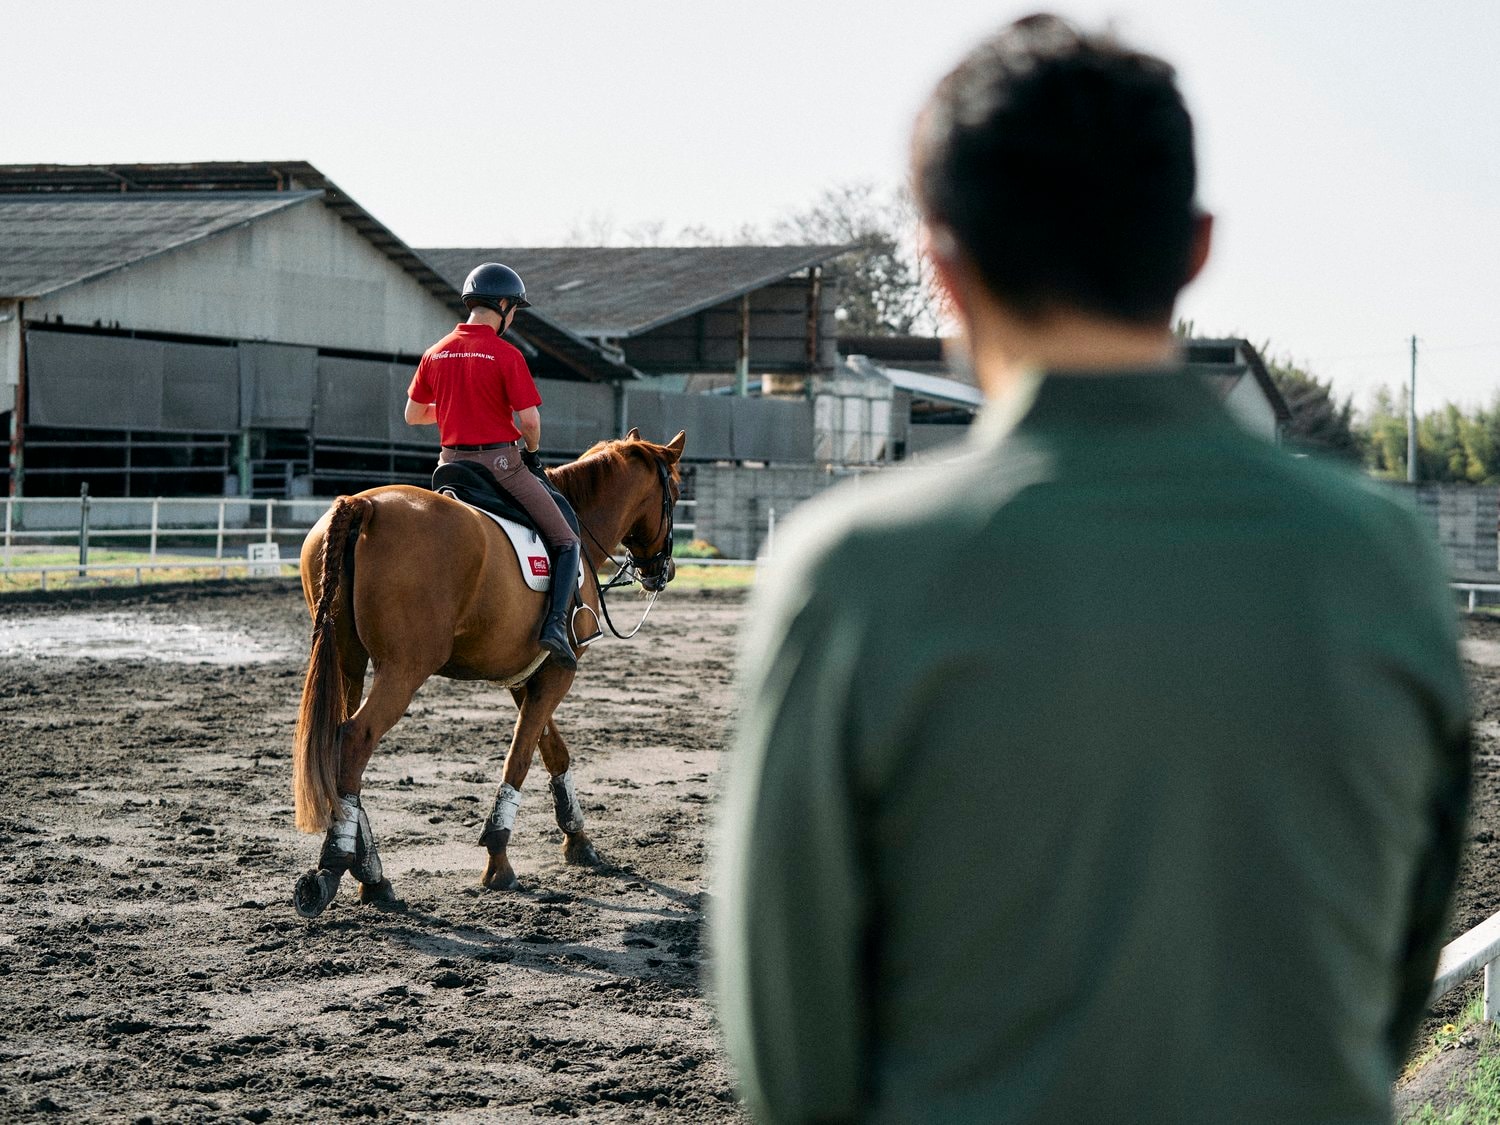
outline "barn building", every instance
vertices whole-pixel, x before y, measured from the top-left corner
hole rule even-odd
[[[330,494],[397,480],[423,480],[430,471],[436,439],[433,429],[407,426],[402,417],[406,384],[422,351],[464,315],[458,291],[410,248],[309,163],[285,162],[86,166],[0,166],[0,410],[10,438],[5,480],[12,495],[75,495],[85,480],[95,495]],[[511,333],[539,377],[558,387],[589,387],[619,415],[624,384],[639,377],[628,364],[537,311],[526,311]],[[564,447],[591,443],[600,433],[570,433],[563,411],[552,437]]]
[[[847,367],[868,376],[882,376],[893,386],[893,436],[906,424],[903,457],[933,451],[960,438],[981,404],[971,371],[951,362],[942,339],[931,337],[893,336],[840,336],[836,346]],[[1279,442],[1285,426],[1291,421],[1291,412],[1256,348],[1243,338],[1192,338],[1182,341],[1182,357],[1188,370],[1208,380],[1223,400],[1227,409],[1247,430],[1271,442]]]
[[[460,284],[472,262],[494,260],[512,266],[526,279],[530,298],[552,318],[648,376],[657,377],[657,388],[691,392],[715,388],[761,391],[767,381],[773,393],[805,393],[805,376],[831,371],[835,365],[837,286],[825,283],[826,266],[850,248],[843,246],[748,246],[679,247],[443,248],[417,251],[451,283]]]

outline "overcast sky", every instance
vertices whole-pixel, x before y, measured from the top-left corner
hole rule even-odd
[[[0,163],[308,159],[412,245],[552,245],[584,230],[662,222],[668,233],[695,224],[721,231],[768,224],[840,181],[900,182],[910,120],[931,86],[980,34],[1035,7],[938,0],[767,0],[735,5],[696,0],[538,0],[529,4],[96,2],[0,2],[5,49]],[[1218,216],[1216,257],[1180,308],[1202,334],[1241,334],[1306,363],[1363,406],[1372,387],[1407,378],[1407,337],[1420,336],[1418,406],[1491,400],[1500,389],[1500,101],[1493,77],[1500,50],[1500,0],[1363,0],[1358,5],[1302,0],[1069,0],[1052,8],[1094,26],[1110,20],[1125,37],[1176,64],[1199,128],[1202,202]]]

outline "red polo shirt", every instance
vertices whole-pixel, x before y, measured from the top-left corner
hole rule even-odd
[[[520,437],[511,413],[540,405],[542,401],[521,352],[486,325],[464,323],[425,352],[408,389],[409,399],[420,404],[435,404],[440,440],[444,446],[492,444],[513,441]]]

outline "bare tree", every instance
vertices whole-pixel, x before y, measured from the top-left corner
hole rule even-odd
[[[882,190],[868,181],[831,185],[810,205],[779,220],[770,231],[774,239],[793,243],[850,245],[854,248],[833,266],[841,286],[841,330],[850,334],[902,334],[936,332],[943,317],[931,283],[930,268],[919,248],[919,217],[908,189]]]

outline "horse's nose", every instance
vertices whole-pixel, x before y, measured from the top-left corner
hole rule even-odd
[[[667,566],[665,572],[665,581],[670,582],[675,576],[677,568],[674,559],[668,559]]]

